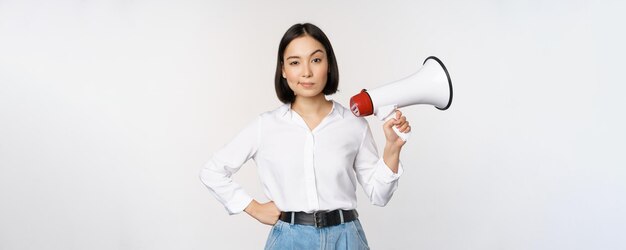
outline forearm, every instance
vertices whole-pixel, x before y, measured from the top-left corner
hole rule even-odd
[[[199,176],[202,183],[207,187],[210,192],[218,201],[224,205],[229,214],[236,214],[242,212],[252,199],[238,183],[233,180],[231,174],[226,170],[229,166],[222,163],[223,161],[219,160],[215,157],[207,162],[201,170]]]
[[[399,110],[396,110],[396,115],[395,119],[389,119],[383,126],[385,134],[386,140],[386,144],[384,149],[383,158],[384,163],[386,164],[393,173],[398,173],[399,163],[399,157],[402,146],[407,142],[401,139],[396,133],[393,129],[395,127],[399,132],[406,133],[410,132],[410,127],[408,122]]]
[[[383,159],[384,163],[388,166],[393,173],[397,173],[398,172],[399,164],[399,154],[400,156],[401,147],[395,146],[396,145],[391,145],[388,142],[385,146],[383,155]]]

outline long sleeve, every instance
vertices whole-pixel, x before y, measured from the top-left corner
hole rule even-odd
[[[214,154],[209,161],[206,162],[200,172],[200,178],[202,182],[209,190],[211,194],[217,198],[217,200],[223,204],[230,215],[242,212],[252,200],[251,196],[247,194],[239,184],[233,181],[232,175],[238,171],[244,163],[253,158],[257,151],[259,140],[260,118],[257,119],[240,132],[233,140]]]
[[[401,161],[399,165],[398,173],[393,173],[378,154],[375,142],[368,124],[364,132],[363,138],[354,162],[354,168],[356,173],[357,179],[363,188],[371,203],[378,206],[385,206],[390,200],[398,185],[398,180],[403,172],[403,167]]]

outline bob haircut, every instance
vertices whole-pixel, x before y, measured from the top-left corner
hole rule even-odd
[[[286,48],[291,41],[302,36],[310,36],[322,44],[326,50],[329,70],[325,87],[322,92],[326,95],[330,95],[336,93],[338,88],[339,76],[338,68],[335,55],[333,49],[329,40],[322,30],[313,24],[307,23],[297,24],[290,27],[285,33],[280,42],[278,52],[275,79],[275,88],[278,99],[285,104],[295,102],[295,94],[289,87],[286,79],[282,77],[282,67],[284,63],[284,53]]]

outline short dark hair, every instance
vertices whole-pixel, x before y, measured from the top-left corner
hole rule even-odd
[[[327,77],[327,82],[322,92],[326,95],[330,95],[336,93],[338,88],[339,76],[338,68],[335,55],[331,44],[329,40],[322,30],[316,26],[310,23],[304,23],[291,26],[285,33],[280,42],[278,52],[275,79],[275,88],[278,99],[284,103],[292,103],[295,99],[295,94],[289,87],[286,79],[282,77],[282,70],[284,53],[286,48],[291,41],[302,36],[310,36],[322,44],[326,50],[329,70]]]

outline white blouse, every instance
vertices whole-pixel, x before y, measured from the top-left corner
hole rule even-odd
[[[401,163],[397,173],[393,173],[379,156],[367,121],[363,118],[352,115],[350,111],[333,100],[333,107],[331,111],[316,128],[310,130],[302,118],[287,103],[272,111],[261,114],[257,119],[239,133],[229,144],[217,151],[201,170],[200,178],[210,191],[225,207],[230,214],[237,214],[244,210],[253,199],[231,178],[247,160],[253,159],[256,163],[265,194],[282,211],[301,211],[308,212],[341,209],[355,209],[357,204],[356,195],[356,183],[360,183],[373,205],[385,206],[397,188],[397,182],[403,171]]]

